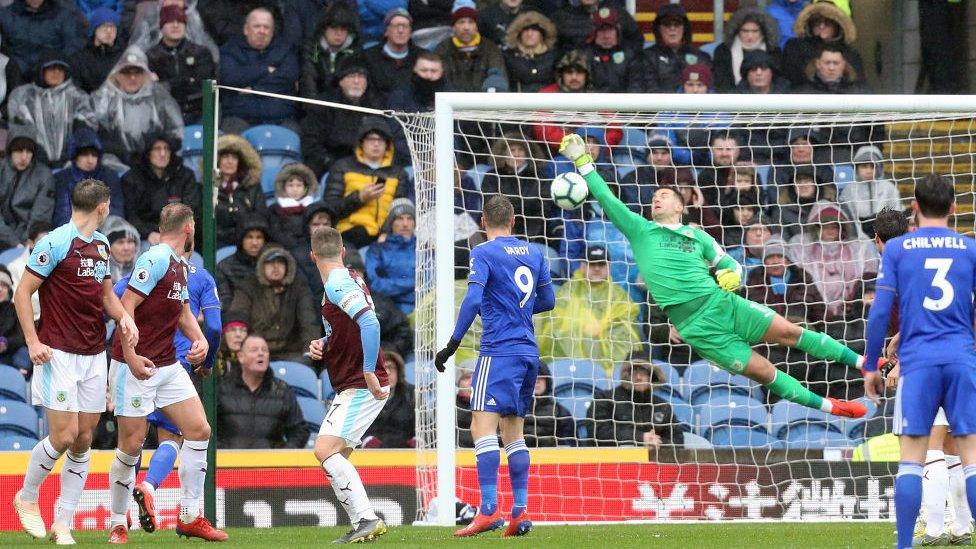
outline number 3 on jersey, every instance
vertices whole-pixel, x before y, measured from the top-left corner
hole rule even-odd
[[[927,297],[923,300],[923,307],[928,310],[935,311],[942,311],[950,306],[954,298],[954,288],[946,278],[954,260],[947,258],[925,258],[924,269],[936,270],[932,282],[932,286],[941,292],[941,297],[934,299]]]
[[[519,304],[520,308],[525,306],[528,301],[533,294],[534,290],[534,280],[533,275],[529,267],[522,265],[517,268],[514,273],[514,281],[519,290],[524,294]]]

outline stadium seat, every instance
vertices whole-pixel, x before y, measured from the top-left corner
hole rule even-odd
[[[700,428],[701,432],[718,425],[737,425],[766,427],[768,420],[768,415],[764,404],[748,396],[732,392],[725,388],[720,388],[706,401],[692,402],[692,406],[698,411]]]
[[[761,187],[765,188],[768,184],[769,175],[771,170],[771,165],[759,165],[755,167],[757,175],[758,175]]]
[[[404,372],[404,381],[411,384],[416,384],[416,359],[409,359],[405,361]]]
[[[696,427],[695,414],[695,409],[686,401],[677,394],[657,389],[654,394],[667,401],[671,407],[676,419],[692,428]]]
[[[23,402],[13,401],[0,401],[0,435],[18,435],[38,438],[39,434],[39,419],[36,410],[31,406]]]
[[[847,184],[855,180],[856,173],[853,164],[839,164],[834,166],[833,165],[834,181],[838,194],[839,194]]]
[[[16,401],[28,403],[28,385],[24,377],[17,368],[4,364],[0,364],[0,401]]]
[[[321,390],[322,400],[327,401],[331,401],[335,397],[336,393],[331,383],[327,370],[323,369],[319,377],[321,384]]]
[[[821,411],[812,409],[786,400],[780,400],[772,407],[771,416],[771,433],[780,438],[786,438],[786,432],[794,425],[801,425],[805,423],[811,423],[834,424],[840,426],[843,420]]]
[[[785,439],[788,446],[793,449],[799,448],[816,449],[832,447],[853,447],[854,443],[845,435],[832,429],[826,424],[818,423],[792,424]]]
[[[275,376],[284,381],[291,387],[297,396],[318,399],[320,398],[319,382],[312,368],[301,363],[285,361],[274,361],[269,364]]]
[[[14,248],[10,248],[0,252],[0,264],[5,265],[10,263],[19,257],[24,251],[24,247],[16,247]]]
[[[476,164],[464,173],[469,177],[470,177],[476,188],[480,191],[485,174],[493,168],[487,164]]]
[[[31,451],[38,441],[39,440],[32,437],[11,435],[0,437],[0,451]]]
[[[596,363],[580,359],[558,359],[549,364],[554,386],[568,385],[583,386],[596,389],[607,390],[611,388],[610,381],[604,369]]]
[[[249,128],[241,134],[246,139],[262,157],[262,162],[267,154],[291,158],[294,161],[301,161],[301,140],[299,135],[290,129],[281,126],[271,125],[260,125]]]
[[[215,259],[217,263],[228,257],[232,255],[236,252],[236,246],[225,246],[216,250],[215,255]]]
[[[712,443],[703,437],[690,432],[685,432],[683,436],[684,440],[683,448],[688,449],[709,449],[713,447]]]
[[[587,418],[588,411],[593,404],[594,394],[593,388],[587,386],[567,384],[555,386],[553,393],[556,402],[566,408],[572,414],[573,418],[579,421]]]
[[[757,383],[742,375],[732,374],[705,361],[697,361],[687,368],[683,377],[688,399],[691,403],[702,394],[706,394],[717,386],[731,387],[735,391],[758,399],[762,399],[762,392]]]
[[[683,377],[677,368],[666,362],[655,360],[654,359],[653,364],[661,368],[664,373],[668,385],[684,399],[686,396],[686,389]]]
[[[768,447],[772,449],[784,448],[783,442],[772,437],[763,429],[736,425],[716,427],[709,432],[707,437],[714,447]]]
[[[316,398],[311,398],[298,396],[297,400],[300,407],[305,421],[310,433],[314,436],[319,430],[326,416],[326,408],[324,403]]]
[[[708,54],[710,56],[714,57],[715,49],[724,42],[721,39],[716,41],[705,44],[703,44],[700,48],[701,51]]]
[[[201,179],[201,167],[203,152],[203,126],[198,124],[185,126],[184,131],[181,154],[184,166],[193,171],[199,181]]]

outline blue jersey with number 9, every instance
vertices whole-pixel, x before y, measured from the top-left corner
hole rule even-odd
[[[888,241],[885,246],[877,287],[878,292],[894,292],[898,298],[900,332],[901,336],[898,353],[903,373],[924,366],[974,363],[974,332],[973,292],[976,287],[976,241],[945,228],[926,227]]]
[[[535,339],[532,318],[537,288],[551,284],[551,279],[547,258],[535,247],[516,237],[498,237],[472,249],[468,284],[480,284],[484,289],[480,310],[483,326],[480,354],[488,356],[538,355],[538,347]]]

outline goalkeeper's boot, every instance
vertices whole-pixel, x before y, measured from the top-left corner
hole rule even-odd
[[[125,525],[117,524],[112,528],[108,542],[110,544],[127,544],[128,540],[128,531]]]
[[[15,495],[13,501],[13,506],[19,518],[21,524],[25,532],[32,537],[38,539],[43,539],[47,536],[45,525],[37,503],[31,504],[22,500],[22,491],[18,491]]]
[[[500,515],[500,511],[496,510],[494,514],[487,516],[479,513],[470,524],[465,527],[454,532],[454,537],[469,537],[477,535],[484,532],[495,530],[504,526],[505,522]]]
[[[143,481],[133,489],[133,497],[138,506],[139,514],[139,522],[143,530],[148,533],[152,533],[158,528],[158,524],[156,512],[154,504],[154,491],[151,486],[147,482]]]
[[[867,412],[867,409],[864,404],[856,401],[846,401],[829,397],[827,398],[832,404],[831,414],[837,416],[852,418],[860,418],[865,416]]]
[[[372,541],[388,532],[386,525],[382,519],[377,518],[370,520],[361,520],[355,530],[348,535],[347,543],[360,543]]]
[[[196,519],[189,523],[185,523],[181,520],[177,519],[176,533],[178,536],[195,537],[208,541],[226,541],[228,538],[228,534],[218,529],[214,528],[204,516],[200,515]]]
[[[916,536],[913,540],[913,546],[950,546],[950,537],[948,533],[945,532],[938,536],[932,536],[927,534],[920,536]]]
[[[508,524],[501,537],[522,536],[527,534],[531,531],[533,524],[527,512],[523,511],[517,518],[513,518]]]

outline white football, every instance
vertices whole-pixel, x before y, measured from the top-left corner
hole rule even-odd
[[[554,202],[560,209],[571,210],[580,207],[586,199],[588,195],[588,187],[583,177],[575,172],[567,172],[557,176],[552,180],[551,187],[551,195]]]

